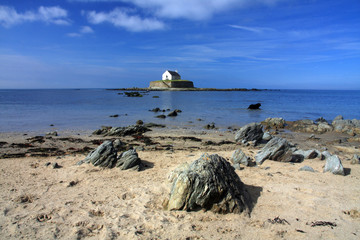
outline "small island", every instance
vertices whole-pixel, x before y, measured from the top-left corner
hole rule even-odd
[[[149,87],[149,89],[164,89],[183,88],[194,88],[194,85],[192,81],[186,80],[182,80],[181,77],[177,71],[173,71],[167,70],[162,74],[162,80],[155,81],[151,81]]]

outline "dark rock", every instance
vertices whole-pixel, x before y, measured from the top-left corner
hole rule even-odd
[[[331,155],[331,156],[326,158],[326,164],[325,162],[324,172],[330,172],[336,175],[345,175],[345,174],[341,161],[337,155]]]
[[[63,167],[61,166],[57,163],[56,162],[52,164],[53,169],[58,169]]]
[[[110,168],[114,167],[117,161],[117,151],[114,147],[112,142],[110,141],[106,141],[94,150],[90,152],[86,158],[78,163],[78,165],[82,164],[83,163],[91,163],[95,166],[105,167]]]
[[[249,166],[251,159],[250,157],[246,156],[244,152],[242,150],[238,149],[239,150],[235,150],[230,160],[233,164],[233,166],[237,169],[241,169],[234,166],[239,166],[239,164],[246,165],[244,166]]]
[[[293,145],[289,143],[286,139],[275,137],[274,137],[256,154],[255,159],[257,164],[260,165],[267,159],[276,161],[285,162],[297,162],[301,161],[301,158],[296,153],[294,157],[292,149]]]
[[[174,111],[178,113],[181,113],[183,111],[179,109],[175,109]]]
[[[315,122],[320,123],[327,123],[329,122],[322,117],[321,117],[317,119],[316,118]]]
[[[264,133],[262,128],[264,127],[261,124],[257,123],[251,123],[244,126],[236,133],[235,137],[235,141],[245,143],[251,141],[258,141],[262,139]]]
[[[177,210],[196,211],[200,209],[210,210],[216,213],[239,213],[244,212],[249,213],[251,205],[251,201],[250,197],[245,189],[244,185],[229,163],[223,158],[215,154],[211,155],[205,154],[190,164],[185,164],[179,167],[171,174],[170,178],[172,182],[172,186],[169,199],[164,202],[164,208],[171,210]]]
[[[204,121],[200,118],[197,118],[199,119],[195,119],[198,121]]]
[[[102,129],[97,130],[92,133],[95,135],[114,136],[125,136],[137,134],[142,134],[145,132],[149,131],[151,130],[146,127],[141,125],[130,125],[132,126],[122,127],[102,127]]]
[[[143,125],[145,123],[141,120],[137,120],[136,123],[136,125]]]
[[[124,92],[124,94],[128,97],[143,97],[143,95],[138,92]]]
[[[304,171],[315,172],[315,171],[312,167],[308,166],[304,166],[300,168],[299,171]]]
[[[117,114],[113,115],[108,116],[111,117],[116,118],[120,116]]]
[[[144,127],[150,128],[154,127],[155,128],[164,128],[167,126],[163,124],[150,123],[146,123],[145,125],[144,123]]]
[[[172,117],[174,117],[178,115],[176,111],[174,111],[170,112],[167,116]]]
[[[119,157],[115,166],[116,167],[120,168],[121,170],[125,170],[129,169],[138,170],[138,171],[142,169],[142,163],[140,158],[139,158],[137,153],[136,150],[132,149],[122,153]]]
[[[159,98],[159,96],[154,96],[151,98]]]
[[[48,163],[45,163],[46,168],[47,167],[51,165],[51,162],[46,162]]]
[[[257,104],[253,104],[249,105],[248,109],[253,110],[261,109],[260,108],[261,104],[259,103],[255,103]]]
[[[214,123],[210,123],[212,124],[206,124],[208,125],[204,126],[204,128],[210,130],[211,129],[215,129],[216,128]]]
[[[157,112],[161,111],[161,109],[157,107],[158,108],[155,108],[151,110],[148,111]]]
[[[164,115],[159,115],[155,117],[158,118],[165,119],[167,117]]]

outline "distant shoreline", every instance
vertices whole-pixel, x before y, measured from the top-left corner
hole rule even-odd
[[[267,89],[258,89],[254,88],[250,89],[242,88],[228,88],[224,89],[214,88],[117,88],[115,89],[107,89],[105,90],[116,91],[270,91]]]

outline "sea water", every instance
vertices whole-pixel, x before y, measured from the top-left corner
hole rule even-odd
[[[94,130],[104,126],[125,126],[133,124],[138,120],[163,124],[174,127],[200,128],[209,123],[214,123],[218,127],[225,129],[229,126],[242,126],[251,122],[259,122],[269,117],[280,117],[290,121],[302,119],[309,119],[313,120],[322,117],[329,121],[333,120],[338,115],[342,115],[346,119],[360,119],[360,91],[297,90],[236,91],[153,91],[144,93],[142,97],[126,97],[122,91],[111,91],[103,89],[56,89],[52,90],[0,90],[0,132],[22,132],[60,130]],[[155,118],[159,113],[148,111],[157,107],[164,109],[179,109],[183,111],[176,117],[168,117],[164,119]],[[261,110],[247,110],[248,105],[261,102]],[[120,115],[116,118],[108,116],[116,114]]]

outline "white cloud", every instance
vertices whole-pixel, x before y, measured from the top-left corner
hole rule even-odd
[[[68,25],[71,23],[67,17],[68,15],[66,10],[62,8],[57,6],[49,7],[40,6],[37,11],[27,11],[23,13],[18,13],[13,7],[3,6],[0,5],[0,25],[7,27],[11,27],[11,26],[25,22],[29,22],[40,21],[44,22],[48,24],[64,25]]]
[[[85,34],[89,34],[94,33],[94,31],[91,27],[87,26],[82,26],[79,31],[79,32],[68,33],[67,36],[72,37],[80,37],[84,35]]]
[[[142,18],[136,15],[129,15],[129,10],[117,8],[112,11],[107,13],[105,12],[101,12],[91,11],[86,14],[89,22],[93,24],[98,24],[106,22],[110,23],[117,27],[121,27],[134,32],[146,31],[161,30],[165,28],[165,24],[157,19],[151,18]]]
[[[283,0],[180,0],[113,0],[67,0],[73,2],[119,2],[123,2],[131,4],[146,10],[150,12],[155,16],[163,18],[169,18],[174,19],[181,18],[193,20],[204,20],[212,17],[214,14],[232,9],[241,8],[256,4],[268,5],[272,5],[280,1],[285,1]]]
[[[250,27],[238,25],[229,25],[230,27],[243,30],[252,32],[257,33],[261,33],[267,31],[275,31],[275,30],[271,28],[257,27]]]
[[[87,26],[83,26],[80,30],[81,33],[85,34],[90,33],[94,33],[93,29],[91,27]]]

